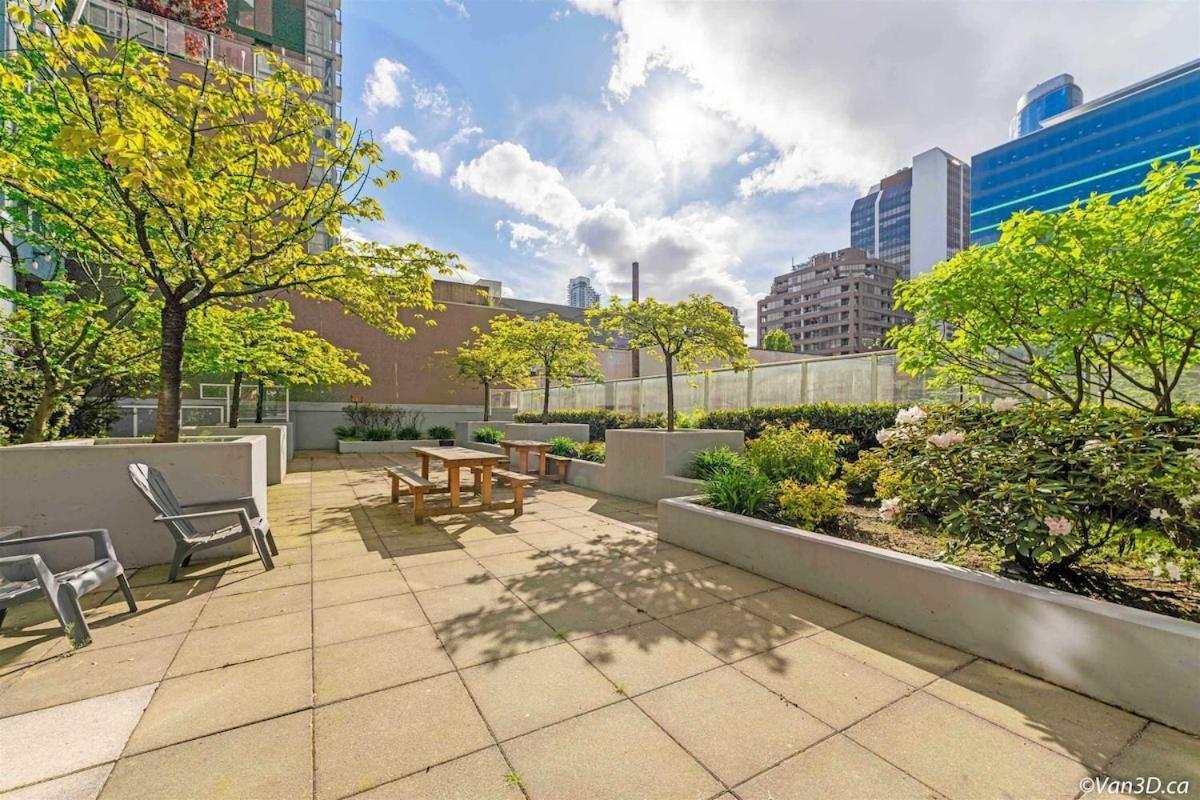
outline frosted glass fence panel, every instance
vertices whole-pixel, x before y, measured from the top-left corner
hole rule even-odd
[[[874,363],[872,358],[863,359],[842,359],[811,361],[805,365],[808,370],[805,402],[836,402],[841,403],[875,401]]]
[[[613,410],[635,413],[639,413],[641,392],[639,381],[621,381],[613,384]]]
[[[787,363],[776,365],[762,366],[755,369],[751,390],[751,405],[755,407],[793,405],[803,402],[806,365],[802,363]]]
[[[641,405],[636,413],[647,414],[666,411],[666,382],[664,377],[655,377],[640,379],[641,389]]]
[[[674,384],[675,406],[677,412],[687,413],[697,410],[704,410],[705,402],[705,384],[706,376],[702,374],[687,376],[675,376],[673,383]],[[665,412],[665,400],[663,409]]]
[[[750,371],[735,372],[726,370],[712,372],[709,376],[709,403],[708,410],[745,408],[747,404]]]

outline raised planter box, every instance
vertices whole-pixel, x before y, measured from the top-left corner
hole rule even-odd
[[[434,439],[403,440],[365,441],[351,441],[338,439],[338,454],[349,454],[358,453],[362,454],[379,453],[409,453],[414,446],[428,447],[435,447],[440,445],[440,440]]]
[[[588,442],[590,429],[587,424],[575,423],[519,423],[513,422],[506,425],[506,438],[515,440],[519,439],[543,441],[547,442],[556,437],[566,437],[578,442],[584,443]]]
[[[867,545],[724,512],[698,505],[693,498],[674,498],[658,502],[659,539],[701,553],[934,639],[1197,735],[1200,729],[1200,644],[1200,624],[969,570]]]
[[[493,420],[487,422],[479,421],[459,422],[455,424],[455,441],[460,446],[465,446],[474,442],[474,433],[481,428],[491,428],[505,432],[507,438],[518,438],[508,436],[507,431],[509,426],[514,423],[503,421]]]
[[[261,435],[233,437],[215,437],[172,444],[150,444],[148,439],[80,439],[0,448],[0,525],[21,525],[25,536],[90,528],[108,528],[117,554],[125,568],[170,562],[175,543],[165,527],[153,521],[155,512],[136,490],[128,477],[128,464],[138,461],[159,468],[183,503],[254,495],[260,509],[270,518],[267,502],[267,438]],[[46,550],[52,567],[65,568],[92,560],[90,544],[75,542]],[[217,559],[251,552],[249,538],[201,553],[204,559]]]
[[[289,435],[289,424],[283,423],[258,425],[253,423],[233,428],[226,426],[196,426],[184,427],[183,432],[185,437],[197,436],[206,437],[217,436],[222,437],[256,435],[264,435],[267,441],[267,477],[268,485],[279,485],[287,474],[287,467],[294,451]]]
[[[696,453],[711,448],[727,447],[737,452],[743,451],[744,435],[741,431],[694,429],[670,431],[652,429],[610,430],[606,433],[606,466],[608,473],[606,493],[651,502],[664,498],[695,493],[698,483],[679,477],[687,472]]]

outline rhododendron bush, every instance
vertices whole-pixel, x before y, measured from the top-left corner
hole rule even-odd
[[[1086,407],[1072,414],[1057,404],[1017,404],[1007,401],[992,405],[916,407],[899,412],[895,426],[879,432],[886,464],[876,485],[883,517],[890,521],[922,521],[937,526],[958,542],[997,547],[1025,573],[1054,575],[1068,569],[1086,554],[1106,546],[1126,548],[1145,532],[1167,538],[1174,547],[1194,552],[1200,544],[1200,449],[1195,436],[1182,434],[1171,420],[1100,407]]]

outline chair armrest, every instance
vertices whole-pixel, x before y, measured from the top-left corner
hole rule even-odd
[[[253,527],[250,517],[245,508],[227,508],[217,510],[187,513],[178,515],[159,515],[154,518],[154,522],[168,522],[180,520],[211,518],[223,516],[237,516],[244,532],[248,535],[252,535]]]
[[[33,544],[58,541],[75,538],[88,538],[92,540],[95,560],[108,559],[118,561],[107,529],[86,529],[81,530],[19,538],[0,540],[0,549]]]
[[[193,509],[238,508],[244,508],[251,517],[261,517],[255,498],[251,496],[243,497],[181,504],[181,508],[187,510]]]
[[[45,564],[44,560],[37,554],[0,557],[0,576],[7,580],[28,580],[32,578],[36,579],[50,592],[57,594],[57,582],[53,574]]]

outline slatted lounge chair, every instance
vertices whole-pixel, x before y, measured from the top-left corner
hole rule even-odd
[[[137,607],[122,566],[117,559],[107,530],[95,529],[0,540],[0,625],[9,608],[45,597],[74,647],[81,647],[91,642],[90,630],[84,618],[79,599],[85,594],[116,578],[131,613],[136,612]],[[67,540],[74,538],[91,538],[93,546],[93,561],[62,572],[51,572],[40,554],[5,555],[6,553],[40,544]]]
[[[270,570],[275,568],[271,557],[278,552],[266,518],[262,516],[253,497],[248,497],[181,504],[160,471],[146,464],[133,463],[128,466],[131,481],[158,514],[154,521],[164,524],[175,540],[176,544],[168,580],[175,581],[180,568],[189,565],[193,554],[200,550],[218,546],[247,537],[251,539],[265,569]],[[194,522],[203,524],[235,517],[236,522],[213,530],[198,530]]]

